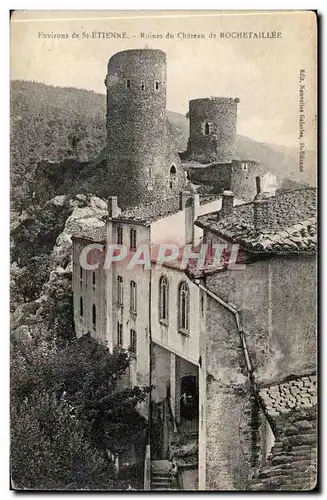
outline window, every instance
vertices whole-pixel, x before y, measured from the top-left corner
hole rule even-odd
[[[96,327],[96,307],[93,303],[92,310],[92,323],[94,330]]]
[[[80,280],[82,283],[83,279],[83,269],[84,268],[80,267]]]
[[[179,292],[178,315],[178,327],[180,331],[188,332],[189,328],[189,288],[186,282],[182,282],[179,287]]]
[[[131,87],[131,81],[132,80],[128,79],[126,81],[126,88],[130,89]]]
[[[117,276],[117,304],[122,307],[123,305],[123,279],[121,276]]]
[[[123,243],[123,229],[120,225],[117,229],[117,244],[118,244],[122,245]]]
[[[80,301],[80,316],[83,317],[83,299],[81,296]]]
[[[137,353],[137,335],[135,330],[131,329],[130,332],[130,350],[132,354],[136,355]]]
[[[168,280],[165,275],[160,278],[159,285],[159,320],[164,322],[168,322]]]
[[[92,273],[92,287],[95,288],[96,286],[96,278],[94,270]]]
[[[141,81],[141,90],[145,90],[145,85],[144,81]]]
[[[209,135],[210,131],[210,126],[208,122],[205,123],[204,131],[205,135]]]
[[[117,345],[122,346],[123,344],[123,325],[122,323],[118,321],[117,324]]]
[[[137,288],[136,287],[136,283],[133,281],[131,281],[130,284],[130,311],[136,314],[137,310],[137,297],[136,292]]]
[[[210,260],[213,256],[213,244],[212,240],[208,240],[207,243],[207,256]]]
[[[175,165],[172,165],[170,169],[169,184],[170,189],[174,189],[173,188],[176,182],[176,173],[177,173]]]
[[[155,90],[159,90],[159,81],[156,81],[155,84]]]
[[[130,249],[132,250],[136,250],[136,230],[132,228],[130,231]]]
[[[149,174],[148,186],[148,190],[153,190],[154,178],[153,172],[153,168],[151,165],[148,170]]]

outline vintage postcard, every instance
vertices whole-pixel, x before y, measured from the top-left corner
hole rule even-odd
[[[13,490],[295,491],[316,489],[318,484],[317,441],[317,25],[315,11],[35,11],[13,11],[11,19],[11,484]]]

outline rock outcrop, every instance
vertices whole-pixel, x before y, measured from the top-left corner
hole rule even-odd
[[[57,236],[55,245],[50,254],[50,267],[48,280],[44,283],[40,296],[35,301],[19,304],[12,313],[11,324],[11,331],[14,336],[31,336],[40,328],[49,324],[49,316],[56,322],[72,298],[72,288],[71,284],[72,272],[72,235],[87,227],[104,227],[107,214],[107,206],[106,202],[97,197],[88,195],[79,194],[71,199],[65,196],[57,196],[45,204],[46,208],[51,210],[51,207],[66,209],[70,207],[70,214],[65,223],[62,232]],[[19,268],[16,261],[12,265],[16,273]],[[23,220],[26,220],[26,213],[15,227]]]

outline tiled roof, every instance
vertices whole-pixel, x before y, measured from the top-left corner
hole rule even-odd
[[[311,408],[317,404],[317,389],[316,385],[317,379],[317,375],[310,375],[267,387],[262,388],[259,392],[261,398],[269,415],[274,417],[279,415],[288,413],[293,409]]]
[[[198,217],[195,224],[202,228],[207,229],[230,241],[240,244],[248,250],[258,252],[315,252],[317,243],[316,214],[316,188],[308,188],[296,190],[280,192],[268,199],[269,206],[270,228],[256,232],[254,225],[254,213],[253,202],[234,207],[232,216],[219,219],[218,212],[208,214]]]
[[[275,442],[265,462],[256,475],[250,482],[250,490],[272,491],[276,490],[283,491],[291,491],[310,490],[315,487],[317,478],[316,470],[317,454],[317,402],[316,375],[310,375],[290,380],[261,389],[259,393],[268,414],[275,426]]]
[[[121,213],[116,219],[124,221],[132,221],[144,224],[145,225],[149,224],[166,216],[171,215],[179,211],[179,200],[178,196],[173,198],[165,199],[159,202],[154,202],[146,204],[142,204],[138,206],[134,207],[127,208],[121,212]]]
[[[106,224],[105,224],[101,227],[92,227],[94,228],[79,226],[81,227],[76,228],[76,230],[72,232],[72,237],[75,238],[85,239],[88,240],[101,243],[106,241]]]
[[[125,221],[132,221],[146,225],[160,219],[176,213],[180,210],[179,196],[169,198],[160,200],[159,202],[154,202],[140,205],[135,207],[127,208],[121,212],[121,214],[114,219]],[[216,194],[209,195],[200,195],[200,204],[202,205],[218,199],[220,196]]]

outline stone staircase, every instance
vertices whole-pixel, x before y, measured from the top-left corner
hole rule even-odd
[[[172,490],[172,463],[167,460],[151,460],[151,490],[160,491],[168,490]]]

